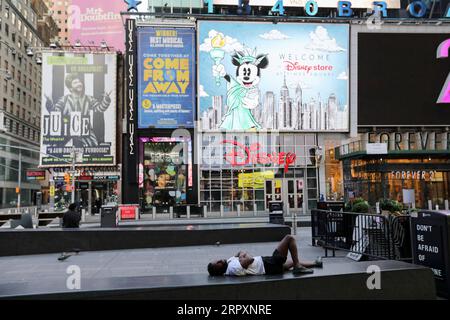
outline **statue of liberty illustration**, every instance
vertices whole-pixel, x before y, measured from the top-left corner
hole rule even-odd
[[[251,110],[259,106],[259,101],[260,91],[258,86],[260,82],[261,78],[260,74],[262,69],[266,68],[269,62],[266,54],[256,54],[256,49],[252,51],[246,47],[243,51],[236,51],[232,56],[232,63],[236,68],[236,77],[231,76],[226,72],[223,64],[219,63],[214,64],[212,69],[213,75],[216,79],[222,77],[227,81],[227,97],[226,101],[227,107],[227,112],[223,117],[220,129],[232,131],[235,130],[242,130],[261,129],[261,125],[257,122],[252,114]]]

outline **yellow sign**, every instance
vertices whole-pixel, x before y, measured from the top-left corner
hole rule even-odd
[[[49,191],[50,196],[55,196],[55,186],[50,186]]]
[[[282,182],[282,180],[281,179],[277,179],[276,181],[275,179],[275,188],[281,188]]]
[[[264,172],[246,173],[240,173],[238,176],[238,187],[240,188],[244,188],[263,189],[264,187],[265,180],[274,178],[274,172],[272,171],[262,171]]]

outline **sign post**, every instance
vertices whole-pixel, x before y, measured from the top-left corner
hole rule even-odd
[[[48,182],[50,183],[49,190],[49,203],[50,209],[54,209],[55,191],[55,183],[53,179],[52,179]]]
[[[430,267],[434,274],[438,294],[444,297],[448,298],[450,294],[450,263],[449,259],[450,255],[450,239],[449,235],[450,223],[450,211],[428,211],[424,210],[417,213],[411,213],[411,229],[412,241],[413,263],[425,266]]]
[[[21,197],[21,179],[22,179],[21,175],[22,169],[22,151],[23,150],[19,149],[19,160],[18,177],[18,186],[16,189],[18,199],[17,204],[17,208],[20,209]]]

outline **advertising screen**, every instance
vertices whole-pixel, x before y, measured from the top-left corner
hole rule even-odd
[[[86,165],[115,165],[116,131],[116,54],[111,54],[43,52],[42,77],[41,139],[41,153],[40,162],[41,166],[64,166],[71,165],[74,151],[76,156],[74,162]]]
[[[348,38],[349,30],[347,25],[315,24],[234,22],[200,21],[198,34],[199,98],[199,117],[203,130],[239,131],[254,130],[307,131],[347,131],[349,127],[348,94]]]
[[[107,46],[112,47],[116,50],[124,52],[124,28],[120,12],[128,10],[125,1],[95,0],[97,1],[87,0],[69,0],[67,10],[68,18],[67,23],[69,40],[71,44],[75,44],[79,40],[83,45],[87,46],[91,45],[100,46],[103,40],[106,42]]]
[[[194,126],[195,86],[195,30],[191,28],[146,27],[138,29],[138,128],[145,128],[151,127],[160,128],[176,128],[182,126],[190,129]]]
[[[448,57],[450,42],[450,33],[444,34],[429,33],[425,34],[407,33],[398,34],[388,33],[358,33],[358,40],[358,126],[423,126],[450,125],[450,61]]]

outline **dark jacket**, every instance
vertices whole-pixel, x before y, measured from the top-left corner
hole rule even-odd
[[[79,224],[81,219],[81,214],[70,210],[66,212],[63,217],[63,228],[79,228]]]

